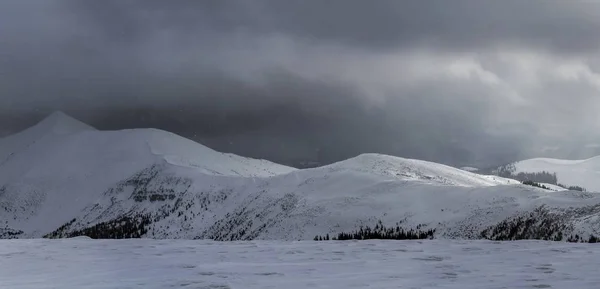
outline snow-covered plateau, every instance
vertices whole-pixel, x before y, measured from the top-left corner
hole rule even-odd
[[[537,241],[519,241],[509,242],[450,240],[388,241],[340,241],[318,242],[310,241],[292,242],[272,241],[218,242],[198,240],[153,240],[149,239],[109,240],[95,240],[75,238],[58,240],[37,239],[33,240],[0,240],[0,288],[20,289],[123,288],[251,289],[280,288],[455,288],[459,289],[502,288],[598,288],[600,277],[597,272],[600,247],[595,244],[583,244]]]
[[[574,191],[553,191],[525,185],[510,179],[478,174],[435,163],[376,154],[365,154],[327,166],[301,170],[265,161],[221,153],[172,133],[155,129],[99,131],[58,111],[25,131],[0,139],[0,238],[53,238],[83,236],[98,238],[208,239],[219,240],[311,240],[316,236],[376,236],[400,239],[418,235],[438,239],[488,239],[497,240],[538,239],[570,241],[595,241],[600,232],[600,194]]]

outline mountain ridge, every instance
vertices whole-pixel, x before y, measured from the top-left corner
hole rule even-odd
[[[599,235],[600,229],[592,220],[600,211],[600,195],[569,191],[555,192],[520,184],[514,180],[476,174],[436,163],[376,154],[365,154],[326,166],[301,170],[272,163],[218,152],[175,134],[155,129],[138,129],[114,131],[101,131],[83,128],[57,133],[39,130],[35,125],[30,131],[12,138],[19,142],[19,136],[29,135],[26,140],[36,139],[35,143],[23,148],[14,156],[0,164],[0,222],[0,237],[22,238],[92,236],[106,238],[138,237],[231,240],[271,239],[297,240],[312,239],[315,235],[336,234],[378,224],[406,229],[434,230],[437,238],[515,238],[503,235],[508,225],[517,226],[549,220],[554,227],[544,231],[520,228],[526,238],[556,238],[573,234],[584,236]],[[61,122],[66,118],[59,113],[44,123]],[[525,224],[517,220],[533,218]]]

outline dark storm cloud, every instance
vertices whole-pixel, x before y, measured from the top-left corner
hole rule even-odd
[[[600,107],[594,96],[599,89],[594,55],[599,43],[600,5],[592,2],[554,1],[394,1],[325,0],[321,1],[236,0],[176,1],[48,1],[38,2],[7,0],[0,3],[0,135],[25,127],[52,110],[63,110],[102,129],[141,127],[160,127],[206,143],[218,149],[279,161],[306,159],[330,162],[364,152],[381,152],[460,165],[493,163],[522,156],[525,146],[540,145],[540,137],[555,126],[554,134],[581,135],[594,128],[593,110]]]
[[[592,51],[599,47],[600,40],[595,33],[599,27],[600,3],[592,1],[524,1],[518,0],[496,1],[461,0],[450,1],[438,0],[427,1],[411,0],[405,1],[387,0],[375,1],[349,0],[293,1],[264,0],[252,1],[235,0],[221,1],[151,1],[76,1],[75,9],[96,24],[98,29],[109,39],[120,41],[135,41],[148,36],[148,32],[158,28],[171,28],[178,32],[194,34],[210,31],[218,33],[229,33],[239,31],[256,34],[278,33],[321,41],[330,41],[373,48],[395,49],[401,46],[415,46],[424,45],[442,48],[473,49],[498,45],[523,45],[568,52],[581,51]]]
[[[349,1],[339,0],[321,1],[318,6],[309,1],[273,1],[264,6],[274,26],[284,31],[306,37],[313,37],[378,48],[394,48],[399,46],[430,45],[440,48],[475,49],[482,46],[507,45],[534,45],[543,48],[567,51],[580,50],[588,51],[598,48],[599,40],[596,33],[598,26],[597,17],[600,4],[589,1],[523,1],[519,0],[495,1],[462,0],[452,1],[437,0],[429,1],[410,0],[406,1],[385,0],[381,1]]]

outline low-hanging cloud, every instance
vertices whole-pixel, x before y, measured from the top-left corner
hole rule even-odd
[[[380,152],[459,165],[485,166],[543,153],[566,157],[584,157],[593,152],[577,149],[598,141],[600,98],[599,49],[600,5],[589,1],[379,1],[375,2],[344,0],[306,1],[236,0],[214,1],[46,1],[42,3],[12,0],[0,2],[0,134],[20,129],[53,110],[63,110],[102,129],[113,129],[152,126],[170,130],[222,150],[291,163],[300,159],[331,162],[363,152]],[[559,146],[562,150],[547,150]]]

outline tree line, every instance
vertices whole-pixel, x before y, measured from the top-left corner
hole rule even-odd
[[[338,240],[363,240],[376,239],[399,240],[433,239],[436,229],[421,230],[422,225],[418,225],[416,229],[406,229],[399,226],[393,227],[387,227],[383,225],[381,221],[379,221],[374,228],[367,226],[361,226],[358,230],[347,232],[341,232],[331,238],[329,234],[315,236],[313,240],[317,241]]]

